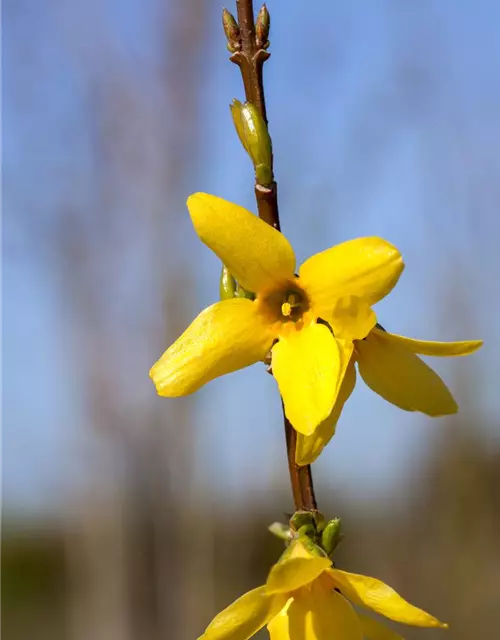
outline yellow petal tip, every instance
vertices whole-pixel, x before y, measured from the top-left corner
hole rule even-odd
[[[455,401],[452,405],[451,401],[448,406],[439,409],[434,413],[428,413],[432,417],[443,417],[457,414],[459,410],[458,404]]]
[[[157,373],[158,369],[157,364],[159,363],[155,363],[151,368],[149,372],[149,376],[155,386],[156,388],[157,386],[157,381],[158,377]]]
[[[188,197],[186,203],[188,203],[193,200],[202,197],[210,195],[203,192],[195,192]]]
[[[294,423],[296,424],[291,424],[297,432],[305,436],[309,436],[313,435],[318,425],[313,425],[312,423],[304,421]]]
[[[162,385],[162,380],[160,372],[161,366],[158,361],[149,371],[149,375],[155,387],[156,391],[159,396],[168,397],[172,394],[168,394],[166,385]]]

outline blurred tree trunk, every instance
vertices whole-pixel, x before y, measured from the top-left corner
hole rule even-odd
[[[152,108],[141,101],[144,87],[138,88],[114,56],[100,56],[103,62],[90,79],[91,136],[97,204],[94,211],[78,211],[70,201],[60,241],[66,296],[72,308],[76,355],[86,399],[88,424],[92,432],[82,445],[90,477],[72,504],[72,522],[67,539],[69,580],[70,636],[73,640],[180,639],[197,637],[206,619],[203,606],[210,608],[212,546],[210,521],[205,518],[202,539],[197,539],[193,525],[201,506],[200,494],[193,481],[195,426],[189,400],[135,402],[136,410],[126,409],[134,404],[120,367],[127,347],[143,350],[133,364],[139,363],[145,350],[158,356],[182,332],[191,319],[191,301],[194,289],[190,266],[179,247],[179,223],[186,214],[185,201],[198,140],[199,89],[206,3],[201,0],[187,0],[173,4],[158,2],[158,22],[162,30],[164,48],[151,94],[160,96]],[[115,307],[128,256],[135,250],[126,244],[145,236],[150,263],[140,265],[139,299],[124,298],[122,310]],[[123,213],[122,191],[129,188],[146,196],[138,198],[137,219]],[[150,154],[147,138],[134,134],[150,127],[156,148]],[[133,161],[144,154],[150,159],[146,169]],[[106,26],[99,22],[100,35],[105,39]],[[141,370],[145,380],[149,374],[147,366]]]

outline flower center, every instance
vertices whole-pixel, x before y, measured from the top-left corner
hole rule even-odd
[[[291,322],[296,323],[302,319],[304,315],[309,309],[310,305],[307,297],[304,291],[292,282],[284,283],[284,286],[268,292],[262,296],[258,296],[258,302],[264,312],[272,322]]]

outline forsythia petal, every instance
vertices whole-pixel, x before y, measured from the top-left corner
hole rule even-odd
[[[377,320],[376,315],[367,302],[358,297],[349,295],[338,299],[334,304],[330,314],[327,319],[332,327],[335,336],[348,340],[360,340],[365,338],[374,327]]]
[[[293,539],[280,558],[279,563],[282,563],[286,560],[293,558],[304,558],[308,559],[312,557],[316,557],[316,554],[311,552],[308,541],[304,538],[301,537]]]
[[[282,612],[268,624],[268,629],[272,640],[324,640],[315,634],[312,624],[312,613],[299,596],[292,599]]]
[[[203,310],[176,342],[169,348],[151,369],[150,374],[159,395],[171,397],[186,395],[195,391],[207,382],[217,377],[242,368],[264,359],[272,344],[273,339],[268,325],[262,319],[254,302],[244,299],[234,299],[216,303]]]
[[[289,624],[290,620],[289,613],[290,608],[293,603],[293,598],[290,598],[280,612],[268,623],[267,627],[271,640],[291,640],[292,637],[290,631]]]
[[[294,279],[295,257],[292,247],[284,235],[242,207],[215,196],[203,193],[195,193],[188,198],[187,204],[195,230],[202,241],[218,255],[229,271],[246,290],[256,292],[270,288],[285,281]]]
[[[478,340],[451,342],[442,342],[418,340],[382,331],[376,327],[373,331],[378,335],[382,334],[387,342],[398,344],[405,347],[414,353],[422,355],[441,357],[463,356],[471,354],[477,350],[483,345],[483,341]]]
[[[363,636],[359,620],[351,605],[344,596],[337,592],[329,589],[319,579],[306,594],[297,596],[297,603],[304,609],[305,629],[305,640],[331,640],[335,638],[346,640],[362,640]]]
[[[272,370],[282,396],[286,415],[295,429],[306,436],[312,434],[316,428],[331,412],[335,402],[342,373],[342,367],[340,347],[328,328],[321,324],[312,324],[297,331],[292,331],[286,335],[280,337],[279,342],[272,347]]]
[[[378,579],[358,574],[350,573],[332,568],[327,572],[341,592],[354,603],[368,607],[390,619],[410,625],[424,627],[448,627],[431,615],[407,602],[393,589]]]
[[[296,463],[301,466],[312,464],[318,457],[335,433],[337,423],[345,403],[348,399],[354,389],[356,380],[356,375],[354,362],[352,359],[348,366],[336,401],[332,411],[328,417],[321,423],[312,435],[306,436],[300,433],[297,435],[296,458]]]
[[[398,250],[385,240],[375,237],[368,237],[350,240],[319,253],[306,260],[300,268],[299,275],[302,283],[315,306],[328,312],[338,298],[347,295],[356,296],[363,299],[371,306],[388,294],[396,284],[404,267],[402,258]]]
[[[368,640],[404,640],[401,636],[378,621],[363,614],[356,612],[361,625],[364,637]]]
[[[287,593],[295,590],[311,582],[316,578],[324,571],[331,566],[331,561],[329,558],[317,556],[309,556],[307,557],[290,557],[274,565],[269,573],[266,585],[268,593]]]
[[[268,594],[265,586],[261,586],[243,595],[215,617],[209,625],[199,640],[246,640],[255,634],[273,618],[283,607],[284,600]]]
[[[416,355],[400,344],[388,339],[384,332],[373,332],[365,339],[356,343],[359,372],[368,386],[374,391],[393,404],[405,410],[422,412],[430,416],[438,416],[456,413],[458,409],[456,402],[441,378],[425,363]]]

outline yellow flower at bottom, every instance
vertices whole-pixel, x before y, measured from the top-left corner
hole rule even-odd
[[[377,579],[342,571],[333,567],[329,558],[312,554],[299,539],[295,539],[281,560],[271,569],[266,584],[247,593],[215,617],[199,640],[247,640],[267,624],[271,640],[391,640],[397,640],[399,636],[375,620],[355,611],[351,603],[367,608],[395,621],[419,627],[448,627],[433,616],[407,602],[390,587]]]
[[[190,394],[212,379],[264,360],[271,350],[272,370],[282,396],[286,415],[295,429],[306,436],[312,434],[320,424],[339,411],[337,402],[352,354],[355,340],[363,340],[376,325],[376,316],[370,307],[391,291],[403,270],[403,261],[397,249],[383,239],[372,237],[348,241],[313,256],[303,263],[296,274],[296,262],[293,250],[285,236],[243,208],[211,195],[200,193],[190,196],[187,203],[194,227],[201,240],[220,258],[231,274],[244,289],[256,294],[256,300],[242,299],[223,300],[202,311],[180,338],[169,348],[152,368],[150,374],[159,395],[172,397]]]

